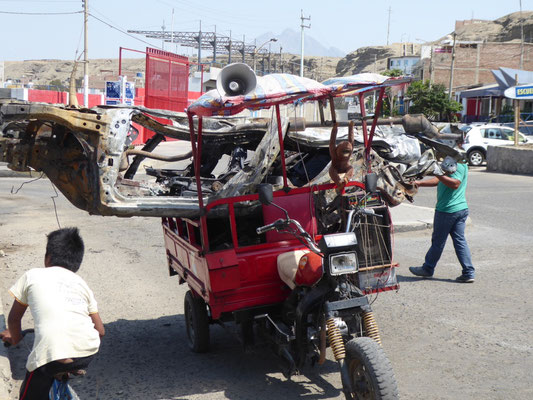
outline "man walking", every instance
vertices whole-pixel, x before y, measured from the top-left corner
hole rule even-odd
[[[452,158],[447,156],[440,166],[446,174],[421,181],[414,181],[420,187],[432,187],[437,186],[437,203],[435,211],[431,246],[426,255],[424,264],[420,267],[409,267],[411,274],[422,277],[432,277],[436,266],[444,249],[448,235],[452,237],[453,243],[457,257],[462,267],[462,274],[455,280],[462,283],[473,283],[475,272],[471,259],[471,254],[465,236],[465,225],[469,213],[465,195],[467,184],[468,168],[466,164],[458,163]]]

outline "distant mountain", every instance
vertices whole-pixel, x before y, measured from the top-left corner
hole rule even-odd
[[[272,32],[268,32],[256,38],[257,46],[261,46],[265,42],[272,38],[276,38],[278,40],[270,44],[272,52],[279,52],[281,45],[283,53],[300,54],[301,50],[301,34],[291,29],[286,29],[280,34],[275,34]],[[327,47],[322,44],[311,36],[306,34],[304,40],[304,54],[307,56],[344,57],[347,53],[335,47]]]

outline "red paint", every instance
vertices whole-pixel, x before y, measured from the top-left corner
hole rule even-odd
[[[294,281],[297,286],[312,286],[316,284],[323,276],[323,259],[321,256],[311,252],[309,252],[300,259],[298,269],[295,276]]]

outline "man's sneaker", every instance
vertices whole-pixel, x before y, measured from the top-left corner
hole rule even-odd
[[[474,278],[468,276],[462,275],[456,278],[457,283],[458,282],[465,283],[472,283],[474,282]]]
[[[421,277],[425,277],[427,278],[432,277],[433,274],[429,272],[422,266],[423,267],[409,267],[409,270],[413,275]]]

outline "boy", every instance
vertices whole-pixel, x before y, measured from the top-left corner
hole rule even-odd
[[[1,339],[14,345],[22,340],[21,329],[21,320],[28,306],[34,319],[35,335],[33,347],[26,364],[27,372],[20,391],[20,400],[47,400],[49,391],[54,379],[54,375],[63,372],[86,368],[91,360],[98,351],[101,337],[106,333],[97,309],[97,304],[92,292],[83,279],[76,274],[82,262],[84,251],[84,244],[77,228],[65,228],[51,232],[48,236],[44,262],[45,268],[36,268],[28,271],[11,287],[10,292],[15,299],[8,317],[8,329],[0,333]]]

